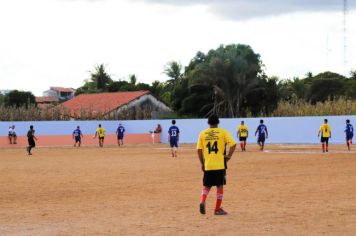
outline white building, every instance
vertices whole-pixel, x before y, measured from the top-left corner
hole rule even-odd
[[[43,92],[43,96],[46,97],[54,97],[60,100],[68,100],[73,98],[76,90],[72,88],[54,87],[50,87],[50,89],[46,91]]]

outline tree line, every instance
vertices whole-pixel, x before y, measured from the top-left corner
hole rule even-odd
[[[176,112],[178,117],[206,117],[213,113],[223,117],[269,116],[280,115],[280,111],[289,105],[303,109],[299,106],[316,106],[323,107],[323,103],[329,107],[334,101],[343,104],[351,103],[350,114],[356,114],[356,71],[352,71],[349,77],[327,71],[315,75],[308,73],[302,78],[296,77],[292,79],[281,79],[274,76],[270,77],[266,75],[260,55],[254,52],[250,46],[239,44],[222,45],[205,53],[197,52],[188,65],[184,67],[178,61],[170,61],[164,66],[163,71],[167,76],[166,82],[155,81],[150,84],[139,83],[136,75],[130,75],[125,79],[116,81],[112,79],[104,64],[96,65],[90,73],[90,78],[84,81],[84,85],[77,89],[76,95],[89,93],[147,90],[171,107]],[[20,96],[19,91],[12,92],[0,98],[0,102],[7,106],[21,106],[33,103],[35,98],[29,94]],[[304,110],[311,112],[313,108]],[[318,115],[314,113],[302,115]],[[335,115],[341,115],[334,111]],[[17,101],[21,98],[21,102]]]

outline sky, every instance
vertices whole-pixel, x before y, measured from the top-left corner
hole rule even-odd
[[[0,89],[15,89],[33,92],[37,96],[41,96],[43,91],[48,90],[50,86],[79,88],[98,64],[104,64],[113,80],[122,80],[135,73],[139,82],[150,83],[155,80],[164,81],[168,79],[163,72],[165,66],[170,60],[178,61],[185,67],[198,51],[206,53],[211,49],[216,49],[219,45],[236,44],[249,44],[256,53],[260,54],[267,75],[286,79],[304,75],[309,72],[317,74],[326,70],[348,75],[351,70],[356,70],[356,30],[356,1],[348,1],[348,8],[346,20],[346,44],[344,44],[343,0],[223,0],[24,0],[0,0]],[[345,64],[344,55],[344,45],[346,45]]]

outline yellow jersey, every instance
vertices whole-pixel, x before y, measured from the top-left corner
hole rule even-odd
[[[322,124],[320,127],[319,131],[321,131],[321,137],[328,138],[331,136],[331,128],[329,124]]]
[[[224,154],[227,143],[230,147],[236,144],[235,141],[227,130],[220,128],[209,128],[202,131],[199,136],[197,144],[197,149],[203,150],[204,163],[204,167],[206,171],[211,170],[220,170],[225,169]]]
[[[104,137],[105,136],[105,132],[106,132],[105,128],[101,127],[102,128],[97,128],[96,131],[99,137]]]
[[[239,126],[237,131],[239,132],[239,136],[242,137],[247,137],[248,135],[248,127],[245,125],[241,125]]]

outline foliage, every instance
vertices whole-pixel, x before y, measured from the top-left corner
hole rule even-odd
[[[198,116],[206,116],[213,113],[223,117],[235,117],[243,115],[246,110],[244,104],[248,95],[258,88],[261,71],[261,65],[260,56],[253,52],[252,48],[246,45],[233,45],[221,46],[215,50],[210,50],[206,55],[199,51],[187,68],[185,74],[189,82],[189,87],[192,93],[182,103],[182,113],[188,113],[198,112]]]
[[[315,116],[338,115],[356,115],[356,100],[348,100],[340,98],[336,100],[328,100],[324,102],[318,102],[315,104],[310,103],[305,101],[299,100],[295,102],[281,101],[279,102],[277,108],[269,116]]]
[[[31,92],[27,92],[23,91],[14,90],[5,95],[4,100],[4,105],[7,107],[15,107],[17,108],[22,106],[27,107],[28,107],[32,104],[35,104],[35,97]]]

